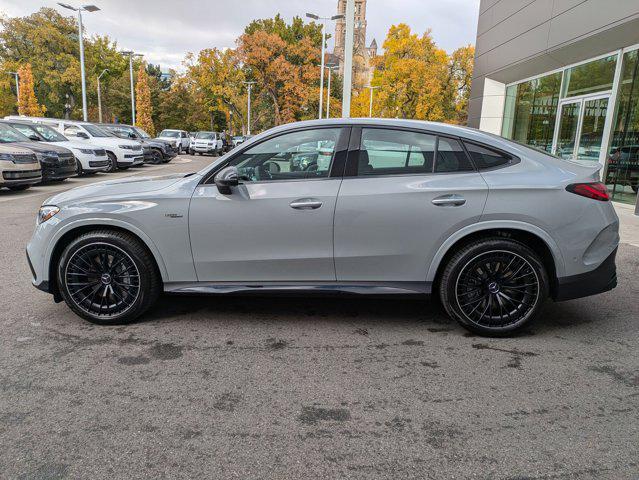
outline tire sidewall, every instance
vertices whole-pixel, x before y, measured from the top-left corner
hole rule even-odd
[[[113,153],[109,152],[107,152],[107,157],[109,158],[110,164],[107,170],[109,172],[114,172],[118,169],[117,164],[117,158]]]
[[[82,235],[71,241],[64,250],[61,256],[56,269],[57,280],[60,292],[66,304],[79,316],[93,323],[104,325],[115,325],[129,323],[139,316],[148,306],[148,300],[152,293],[151,270],[152,266],[147,263],[148,259],[143,258],[141,247],[131,243],[130,239],[125,240],[117,234],[109,232],[93,232]],[[84,247],[95,243],[105,243],[116,247],[124,251],[134,261],[140,276],[140,291],[132,307],[118,315],[105,318],[90,314],[82,309],[73,301],[66,285],[64,273],[69,262],[75,252]]]
[[[446,311],[464,327],[478,334],[490,336],[506,336],[514,333],[535,320],[549,294],[549,281],[547,272],[538,255],[525,245],[514,240],[503,238],[493,238],[476,241],[464,247],[452,257],[445,269],[440,287],[440,295]],[[515,323],[502,327],[490,327],[479,325],[469,320],[463,313],[458,304],[456,293],[457,281],[464,267],[473,259],[480,255],[492,251],[506,251],[519,255],[529,262],[537,275],[539,283],[539,294],[533,307],[524,317]]]

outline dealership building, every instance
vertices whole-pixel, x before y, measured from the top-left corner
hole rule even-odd
[[[602,165],[602,176],[615,201],[636,205],[639,177],[639,0],[481,0],[477,36],[475,65],[469,107],[469,125],[548,151],[568,160]]]

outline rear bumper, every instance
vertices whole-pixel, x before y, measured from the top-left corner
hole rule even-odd
[[[605,292],[614,289],[617,285],[616,265],[615,260],[617,249],[615,249],[595,270],[581,274],[567,277],[559,278],[555,294],[552,298],[556,301],[562,301],[585,297]]]

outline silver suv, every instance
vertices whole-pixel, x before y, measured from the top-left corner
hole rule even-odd
[[[282,291],[394,295],[399,294],[438,295],[448,314],[470,330],[487,335],[504,335],[523,327],[537,316],[545,299],[564,300],[605,292],[616,285],[615,256],[619,240],[618,220],[596,167],[578,165],[486,133],[449,125],[404,120],[337,119],[297,123],[275,128],[253,138],[199,172],[144,179],[119,179],[76,188],[48,199],[40,209],[37,228],[27,248],[35,286],[66,302],[79,316],[99,324],[129,323],[148,309],[162,293],[224,294],[229,292]]]

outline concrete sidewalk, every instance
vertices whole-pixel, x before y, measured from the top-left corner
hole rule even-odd
[[[634,214],[635,207],[631,205],[614,202],[613,204],[620,219],[620,230],[621,242],[629,244],[639,248],[639,216]]]

